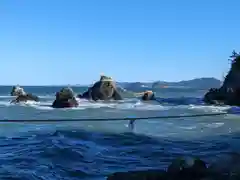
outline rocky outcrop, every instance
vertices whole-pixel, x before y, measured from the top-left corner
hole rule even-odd
[[[58,92],[56,94],[56,98],[53,103],[52,106],[54,108],[66,108],[77,107],[79,104],[75,97],[73,90],[70,88],[64,88],[62,89]]]
[[[122,98],[116,86],[116,84],[112,79],[112,78],[105,76],[102,75],[100,78],[100,80],[98,81],[91,87],[85,92],[81,95],[78,95],[79,98],[90,99],[95,100],[93,101],[100,100],[108,100],[112,99],[117,100],[121,100]]]
[[[26,93],[23,88],[22,88],[19,86],[15,86],[12,88],[11,95],[12,96],[17,96],[16,99],[15,99],[10,103],[17,103],[29,101],[34,101],[38,102],[39,101],[39,97],[30,93]]]
[[[31,101],[39,102],[39,97],[35,95],[28,93],[25,95],[20,95],[16,97],[17,98],[10,103],[18,103],[22,102]]]
[[[11,96],[27,95],[25,94],[27,94],[24,90],[24,89],[19,86],[13,86],[11,93],[10,92]]]
[[[223,171],[223,170],[219,168],[215,168],[213,165],[207,166],[205,162],[199,159],[191,159],[187,160],[183,159],[177,159],[166,169],[168,170],[153,170],[137,171],[121,172],[117,172],[112,174],[108,176],[107,180],[235,180],[240,178],[240,172],[232,169],[227,170]]]
[[[205,103],[212,104],[217,104],[221,105],[222,104],[236,106],[240,106],[240,55],[234,51],[233,52],[231,57],[230,55],[231,61],[231,67],[226,77],[225,78],[223,83],[221,87],[219,88],[211,88],[205,95],[203,99]]]
[[[151,91],[145,91],[142,97],[143,102],[144,101],[155,100],[155,96],[153,92]]]

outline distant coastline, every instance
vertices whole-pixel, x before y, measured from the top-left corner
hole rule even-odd
[[[148,82],[140,82],[142,81],[136,82],[118,82],[117,80],[117,85],[127,89],[144,88],[149,88],[153,89],[158,88],[184,88],[184,89],[188,88],[201,89],[214,88],[216,87],[217,88],[221,86],[222,81],[221,81],[218,79],[210,77],[211,78],[197,78],[189,80],[185,80],[176,82],[158,81]],[[26,85],[18,84],[21,86],[30,87],[64,87],[68,86],[75,87],[86,87],[92,85],[90,84],[75,84],[69,85],[71,84],[65,85]],[[17,85],[15,84],[13,85],[0,85],[1,87],[6,86],[12,86]]]
[[[217,88],[221,86],[222,83],[223,82],[215,78],[195,78],[195,79],[179,81],[177,82],[158,81],[152,82],[132,82],[134,83],[126,82],[118,82],[118,85],[124,88],[131,88],[150,88],[154,89],[159,88],[168,88],[187,89],[202,89]]]

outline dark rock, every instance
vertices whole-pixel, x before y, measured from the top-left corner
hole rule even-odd
[[[144,101],[155,100],[155,94],[151,91],[145,91],[142,97],[143,102]]]
[[[219,88],[212,88],[205,94],[203,99],[205,103],[210,104],[225,105],[240,106],[240,55],[233,51],[233,55],[229,57],[233,59],[231,59],[231,67],[226,77],[225,78],[223,83],[221,87]]]
[[[29,101],[34,101],[38,102],[39,101],[39,97],[30,93],[26,93],[23,88],[22,88],[19,86],[15,86],[12,88],[11,95],[13,96],[17,96],[16,99],[15,99],[10,103],[17,103]]]
[[[17,103],[29,101],[34,101],[39,102],[39,97],[35,95],[28,93],[26,94],[20,95],[16,97],[17,98],[10,103]]]
[[[95,100],[93,101],[100,100],[108,100],[112,99],[117,100],[122,100],[122,98],[120,94],[117,89],[116,84],[110,77],[105,76],[101,76],[100,80],[98,81],[91,87],[85,92],[81,95],[78,95],[79,98],[90,99]]]
[[[214,170],[211,169],[213,168],[208,168],[205,162],[199,159],[193,159],[186,161],[188,160],[182,159],[177,159],[170,165],[166,171],[162,170],[154,170],[138,171],[120,172],[114,173],[108,176],[107,180],[235,180],[239,179],[239,172],[231,175],[230,170],[228,173]]]
[[[74,95],[74,93],[72,89],[70,88],[64,88],[62,89],[58,92],[56,94],[56,98],[53,103],[52,106],[54,108],[66,108],[77,107],[79,104]]]

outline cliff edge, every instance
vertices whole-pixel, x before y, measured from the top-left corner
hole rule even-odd
[[[208,104],[228,105],[235,106],[240,106],[240,53],[236,53],[236,51],[233,51],[231,56],[229,60],[231,61],[231,67],[227,75],[226,76],[222,85],[220,88],[212,88],[205,94],[204,98],[204,102]]]

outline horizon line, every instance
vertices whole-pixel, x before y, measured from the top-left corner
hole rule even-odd
[[[55,85],[55,87],[64,86],[69,86],[73,87],[80,86],[89,86],[93,84],[94,83],[90,83],[88,84],[31,84],[33,85],[29,84],[21,84],[23,85],[17,84],[0,84],[0,86],[18,86],[16,85],[23,86],[50,86],[54,87]],[[224,80],[217,79],[219,78],[211,77],[203,77],[199,78],[194,78],[186,80],[174,81],[154,80],[156,81],[116,81],[114,82],[121,83],[150,83],[159,82],[172,83],[176,83],[184,81],[189,81],[199,79],[208,79],[212,78],[218,80],[222,82]]]

